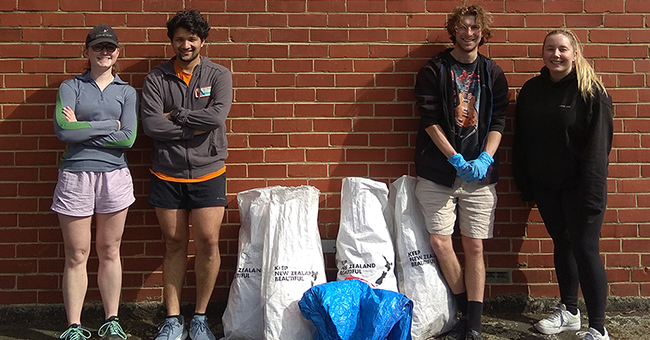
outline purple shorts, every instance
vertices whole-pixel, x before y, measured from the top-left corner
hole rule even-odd
[[[71,172],[59,170],[57,183],[53,197],[51,208],[54,212],[73,217],[84,217],[91,216],[95,213],[105,214],[118,212],[130,206],[135,200],[133,189],[133,181],[129,170],[127,167],[107,172]]]

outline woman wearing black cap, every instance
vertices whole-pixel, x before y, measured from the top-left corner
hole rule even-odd
[[[126,162],[125,150],[133,145],[136,135],[138,100],[136,90],[118,77],[115,66],[120,50],[117,36],[112,28],[102,23],[92,29],[87,36],[83,54],[88,60],[88,67],[84,73],[62,83],[58,92],[54,120],[54,126],[57,137],[68,145],[60,161],[58,179],[51,208],[58,216],[63,235],[65,250],[65,263],[63,277],[63,296],[69,327],[59,338],[67,340],[83,340],[91,338],[91,333],[81,326],[81,313],[88,284],[87,263],[91,245],[91,222],[94,216],[96,223],[96,250],[99,262],[97,281],[103,304],[106,320],[97,333],[101,339],[127,339],[117,319],[121,289],[122,273],[120,254],[120,246],[128,208],[134,201],[132,178]]]

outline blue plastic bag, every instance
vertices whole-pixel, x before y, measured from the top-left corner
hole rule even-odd
[[[299,302],[299,307],[303,316],[314,323],[318,332],[317,340],[411,340],[411,323],[413,304],[405,295],[391,291],[372,288],[367,284],[357,279],[331,282],[315,286],[303,294],[302,298]]]

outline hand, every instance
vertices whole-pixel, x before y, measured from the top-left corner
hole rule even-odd
[[[76,116],[74,112],[71,108],[66,106],[66,107],[63,108],[62,112],[64,113],[65,117],[68,122],[76,122],[77,120]]]
[[[179,114],[180,113],[178,109],[172,109],[171,111],[167,113],[163,113],[163,116],[172,121],[175,121]]]
[[[457,153],[449,158],[448,161],[455,168],[457,172],[460,176],[463,181],[470,183],[469,180],[472,180],[472,172],[468,162],[464,158],[461,153]]]
[[[474,180],[472,182],[475,181],[482,180],[486,176],[489,166],[494,163],[494,159],[485,151],[480,154],[478,158],[467,163],[471,169],[472,176]]]
[[[118,131],[121,130],[121,121],[119,120],[117,120],[118,126]]]

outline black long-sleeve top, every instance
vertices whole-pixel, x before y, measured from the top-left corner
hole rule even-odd
[[[582,201],[580,205],[591,211],[603,211],[606,205],[606,181],[608,173],[608,156],[611,149],[613,130],[611,97],[595,88],[593,96],[584,100],[578,88],[575,70],[558,82],[553,82],[550,78],[548,69],[543,67],[540,75],[531,79],[524,84],[517,99],[515,128],[513,170],[516,183],[525,200],[533,200],[536,188],[543,188],[553,190],[562,190],[579,187]]]

